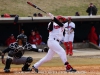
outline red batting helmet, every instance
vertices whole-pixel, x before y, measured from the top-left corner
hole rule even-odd
[[[5,15],[4,13],[4,17],[8,17],[6,18],[12,17],[10,15],[6,13]]]
[[[70,17],[66,18],[69,20],[72,20],[72,18]]]
[[[60,19],[64,20],[63,21],[64,23],[66,20],[66,18],[63,18],[65,17],[58,15],[60,16],[55,17],[59,20]]]

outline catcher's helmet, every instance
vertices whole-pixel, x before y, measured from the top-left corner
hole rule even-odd
[[[27,36],[22,34],[21,34],[17,36],[17,39],[27,39]]]
[[[19,39],[23,41],[23,43],[27,42],[27,36],[23,34],[21,34],[17,36],[17,40],[19,40]]]

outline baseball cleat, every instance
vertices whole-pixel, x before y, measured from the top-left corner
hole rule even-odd
[[[38,69],[33,66],[32,65],[32,70],[33,68],[35,72],[38,73]]]
[[[68,72],[76,72],[77,70],[72,68],[68,70],[65,71]]]
[[[8,69],[4,69],[5,74],[6,73],[9,73],[11,71]]]
[[[66,67],[66,72],[76,72],[77,70],[72,68],[71,65],[68,64]]]
[[[28,68],[27,69],[23,68],[22,67],[22,71],[32,71],[32,69]]]

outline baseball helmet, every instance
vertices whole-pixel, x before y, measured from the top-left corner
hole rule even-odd
[[[72,20],[72,18],[70,17],[66,18],[69,20]]]
[[[66,20],[66,18],[60,15],[55,18],[59,19],[57,20],[62,19],[64,23]]]
[[[4,17],[10,18],[11,16],[10,15],[6,13],[5,15],[4,13]]]
[[[17,36],[17,39],[27,39],[27,36],[22,34],[21,34]]]

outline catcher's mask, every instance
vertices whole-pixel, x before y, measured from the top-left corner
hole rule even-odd
[[[27,37],[28,36],[24,35],[21,34],[17,36],[17,41],[20,40],[22,40],[23,45],[24,44],[27,42]]]

